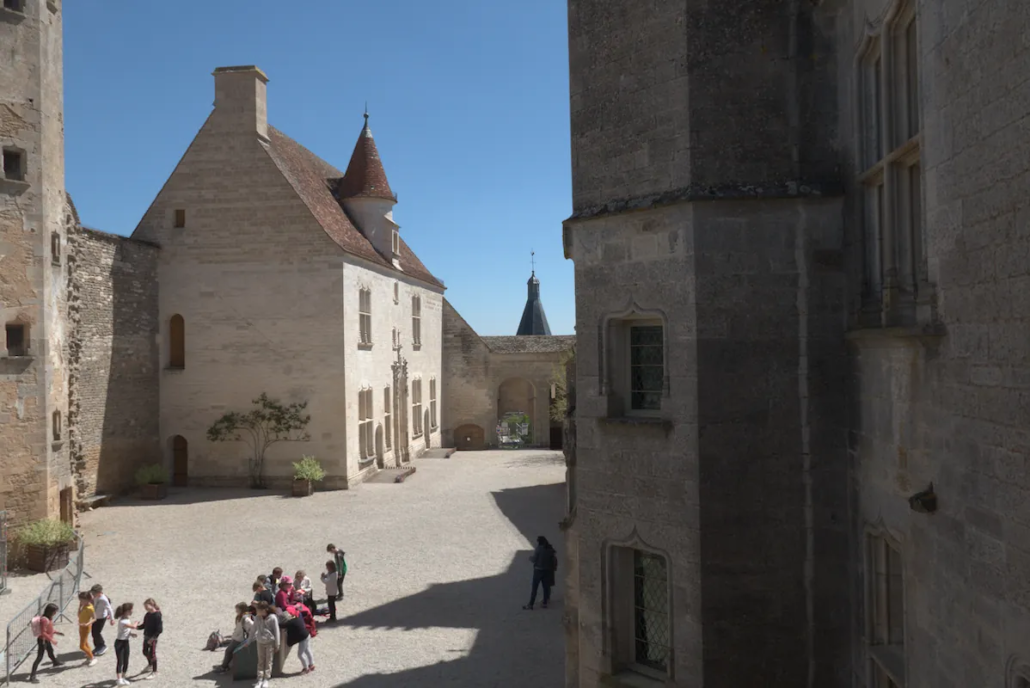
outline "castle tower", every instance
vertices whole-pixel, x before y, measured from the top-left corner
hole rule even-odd
[[[8,0],[0,8],[0,45],[4,46],[5,59],[0,69],[0,148],[3,152],[0,185],[0,314],[4,329],[0,339],[0,505],[14,522],[59,515],[70,521],[74,499],[65,428],[68,406],[66,331],[67,307],[67,228],[75,215],[66,197],[64,175],[62,18],[60,1]]]
[[[524,309],[516,335],[520,336],[527,335],[552,335],[549,326],[540,298],[540,281],[535,276],[535,269],[527,283],[528,289],[527,302]]]
[[[364,125],[357,141],[345,175],[337,184],[337,196],[343,203],[348,213],[378,252],[393,263],[394,267],[400,269],[399,226],[393,220],[393,208],[397,200],[390,187],[368,122],[369,115],[366,111]]]

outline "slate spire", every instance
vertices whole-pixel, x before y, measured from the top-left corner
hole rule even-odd
[[[540,280],[536,278],[534,268],[528,281],[528,297],[517,332],[517,336],[528,335],[552,335],[549,326],[540,298]]]
[[[342,199],[361,197],[397,200],[391,190],[368,123],[369,116],[366,108],[364,125],[356,144],[346,172],[338,185],[338,197]]]

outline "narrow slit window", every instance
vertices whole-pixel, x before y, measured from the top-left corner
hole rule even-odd
[[[174,212],[174,228],[184,228],[186,225],[186,209],[176,209]]]
[[[180,315],[176,314],[171,317],[169,323],[169,368],[178,369],[183,369],[185,366],[185,331],[184,318]]]
[[[52,265],[61,265],[61,246],[62,242],[60,233],[54,232],[51,236],[51,243]]]
[[[52,436],[54,443],[62,440],[62,421],[61,412],[58,410],[53,412],[52,417]]]

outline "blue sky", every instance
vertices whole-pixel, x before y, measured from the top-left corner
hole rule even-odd
[[[214,67],[255,63],[268,74],[269,122],[343,170],[360,130],[367,99],[372,130],[392,187],[400,199],[394,215],[407,242],[448,288],[447,298],[481,335],[514,334],[525,302],[531,249],[535,249],[543,301],[554,334],[574,332],[573,265],[562,256],[561,222],[571,211],[566,3],[555,0],[522,0],[516,4],[477,0],[322,0],[284,3],[280,0],[220,0],[202,3],[161,3],[137,0],[65,3],[65,108],[67,184],[85,225],[120,234],[131,232],[209,113],[213,99]]]

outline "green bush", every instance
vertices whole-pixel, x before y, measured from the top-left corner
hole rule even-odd
[[[75,532],[71,525],[56,519],[42,519],[28,524],[20,529],[17,534],[19,542],[25,545],[45,547],[50,547],[67,544],[75,538]]]
[[[303,456],[299,462],[292,462],[295,470],[294,476],[296,480],[306,480],[314,482],[318,482],[324,479],[326,472],[321,466],[319,461],[314,456]]]
[[[135,477],[137,484],[141,486],[149,484],[164,484],[168,482],[168,474],[166,469],[162,466],[158,464],[153,464],[144,466],[137,470]]]

